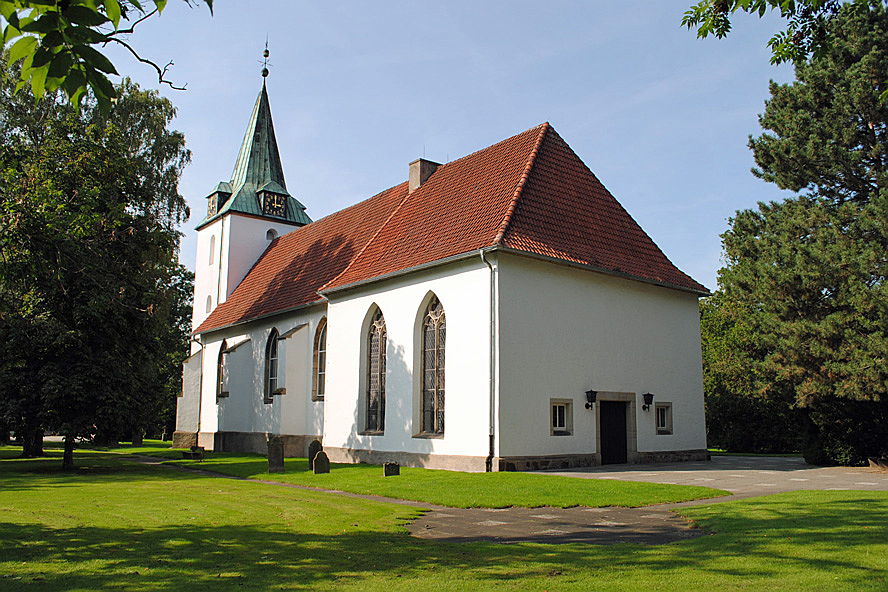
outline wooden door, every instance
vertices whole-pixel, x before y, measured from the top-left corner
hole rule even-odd
[[[600,401],[599,418],[600,441],[601,447],[601,464],[621,464],[627,462],[627,403],[619,401]]]

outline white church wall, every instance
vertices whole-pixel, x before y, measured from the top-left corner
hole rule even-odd
[[[226,243],[237,245],[235,249],[227,250],[228,254],[227,274],[223,279],[222,285],[226,288],[224,294],[220,295],[220,301],[224,302],[239,284],[262,254],[270,243],[267,237],[268,230],[274,230],[278,236],[286,234],[296,229],[293,225],[275,222],[271,220],[233,214],[224,217],[229,220],[225,239]]]
[[[193,433],[197,431],[199,414],[201,369],[202,352],[199,350],[184,361],[183,366],[183,382],[181,395],[177,401],[176,420],[176,430]]]
[[[400,451],[415,455],[451,455],[455,457],[486,457],[488,451],[489,393],[489,272],[486,266],[477,258],[375,283],[342,295],[331,295],[328,311],[328,370],[324,440],[325,448],[336,447],[346,450]],[[445,381],[445,434],[439,438],[415,437],[420,430],[420,393],[418,347],[419,325],[430,293],[434,293],[443,305],[446,316]],[[380,307],[386,322],[387,350],[385,432],[381,435],[362,435],[365,423],[363,381],[367,320],[373,306]]]
[[[638,452],[705,449],[705,434],[698,304],[694,294],[513,255],[500,255],[500,363],[499,456],[586,454],[595,453],[595,413],[584,409],[586,391],[633,393]],[[550,399],[572,400],[573,434],[569,436],[550,436]],[[655,393],[654,403],[671,402],[673,406],[673,435],[656,435],[654,409],[642,411],[641,393]]]
[[[324,401],[311,401],[311,335],[326,311],[323,305],[299,311],[233,327],[205,335],[203,392],[201,432],[217,432],[261,435],[267,433],[301,436],[318,436],[322,433]],[[285,337],[279,340],[279,386],[286,388],[285,394],[274,395],[270,404],[264,401],[264,379],[266,347],[272,328]],[[227,346],[236,345],[233,351],[226,354],[224,386],[229,396],[216,400],[217,355],[224,340]],[[287,333],[301,325],[305,326],[286,337]],[[258,451],[262,447],[255,442],[251,446]]]
[[[208,296],[213,300],[211,310],[215,308],[218,302],[219,263],[221,250],[222,229],[228,217],[222,219],[217,220],[203,228],[197,234],[194,292],[194,299],[192,321],[192,328],[198,327],[209,315],[206,306]],[[213,254],[212,264],[209,263],[211,250]],[[192,352],[196,349],[197,345],[193,345]]]
[[[192,324],[192,328],[198,327],[220,303],[225,302],[253,265],[265,250],[270,242],[267,237],[268,231],[273,230],[279,236],[292,231],[297,227],[268,220],[233,214],[229,214],[198,230]],[[207,303],[208,296],[212,301],[208,312]],[[235,249],[230,248],[232,244],[237,245]]]

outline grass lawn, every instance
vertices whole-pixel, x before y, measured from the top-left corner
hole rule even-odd
[[[607,506],[624,506],[629,507],[730,495],[726,491],[705,487],[608,480],[592,480],[552,475],[508,472],[474,473],[402,467],[400,476],[384,478],[382,466],[362,464],[332,464],[330,473],[317,475],[308,470],[308,459],[285,459],[286,474],[267,474],[267,460],[261,456],[230,453],[215,453],[202,462],[180,460],[168,462],[172,464],[192,466],[228,475],[256,478],[363,494],[371,494],[455,507],[501,507],[512,506],[531,507],[544,506],[567,507],[580,505],[592,507]]]
[[[704,487],[623,481],[578,479],[553,475],[518,473],[470,473],[402,467],[400,477],[383,477],[382,466],[362,464],[332,464],[331,473],[316,475],[308,470],[307,459],[285,459],[286,474],[267,474],[267,460],[260,455],[237,453],[208,453],[204,462],[182,460],[180,451],[170,448],[167,442],[145,440],[143,447],[123,446],[104,450],[120,453],[132,453],[171,459],[170,463],[240,477],[255,478],[363,494],[371,494],[455,507],[502,507],[511,506],[532,507],[543,506],[566,507],[581,505],[590,507],[611,506],[633,507],[729,495],[727,491]]]
[[[684,509],[682,513],[713,534],[662,546],[629,545],[447,543],[411,538],[402,525],[418,511],[405,506],[207,476],[154,466],[143,466],[109,454],[87,451],[78,455],[79,470],[69,473],[58,472],[59,458],[34,460],[0,459],[0,590],[83,591],[114,589],[136,592],[258,590],[433,590],[437,592],[472,590],[780,590],[886,590],[888,583],[888,496],[883,492],[801,492]],[[17,450],[0,448],[0,458],[12,456]]]

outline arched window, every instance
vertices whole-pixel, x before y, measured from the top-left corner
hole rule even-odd
[[[273,229],[269,229],[266,233],[266,239],[269,241],[273,240],[279,236],[278,232],[277,231]]]
[[[279,335],[276,329],[272,329],[267,342],[265,364],[264,399],[266,403],[272,402],[272,397],[278,388],[278,347]]]
[[[446,321],[443,307],[437,297],[433,297],[429,303],[423,320],[422,331],[422,432],[429,434],[444,434],[445,374],[445,349]]]
[[[313,375],[312,394],[313,400],[322,400],[325,394],[326,378],[326,361],[327,323],[326,318],[322,318],[317,327],[314,343],[313,358]]]
[[[384,432],[385,418],[385,385],[386,363],[386,327],[384,318],[381,310],[377,309],[370,324],[367,336],[367,381],[366,404],[366,431],[380,433]]]
[[[225,341],[223,341],[219,351],[217,362],[216,393],[217,398],[227,397],[229,393],[225,391],[224,384],[225,367],[224,366],[225,356],[227,345]]]
[[[210,313],[212,310],[212,296],[208,294],[206,301],[206,313]]]
[[[215,237],[214,235],[210,237],[209,260],[209,265],[213,265],[214,263],[215,243]]]

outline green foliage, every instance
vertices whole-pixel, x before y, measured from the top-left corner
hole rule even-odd
[[[170,382],[187,350],[182,327],[183,309],[188,308],[190,274],[177,264],[178,225],[187,218],[187,207],[177,188],[180,173],[190,158],[181,133],[167,129],[176,112],[169,102],[127,80],[117,89],[118,99],[109,113],[102,112],[90,94],[78,112],[55,92],[37,103],[26,92],[13,92],[14,71],[2,77],[0,112],[0,312],[0,411],[18,432],[46,428],[72,437],[89,435],[98,429],[116,431],[149,428],[163,406],[169,406]]]
[[[686,11],[680,23],[690,29],[696,28],[698,38],[705,38],[711,35],[721,38],[727,37],[732,28],[731,18],[735,13],[742,12],[762,17],[771,12],[776,12],[787,21],[786,29],[778,32],[769,40],[768,45],[772,52],[771,62],[775,64],[790,61],[801,61],[812,54],[820,55],[829,42],[828,33],[828,24],[838,11],[840,4],[840,0],[700,0]],[[870,0],[857,0],[864,3]]]
[[[793,451],[801,448],[802,422],[797,411],[793,409],[791,392],[771,390],[763,393],[760,388],[769,378],[762,363],[764,352],[757,334],[747,320],[748,312],[741,303],[728,300],[722,292],[717,293],[701,302],[701,331],[706,418],[708,444],[726,451],[766,453]]]
[[[732,219],[723,239],[726,264],[718,277],[724,300],[744,311],[743,323],[756,335],[758,355],[752,356],[760,393],[778,401],[785,392],[793,393],[791,404],[804,410],[811,427],[807,458],[859,464],[868,456],[888,453],[888,424],[883,420],[888,399],[888,292],[885,281],[888,271],[888,104],[881,102],[884,74],[888,69],[888,7],[877,2],[869,9],[857,3],[843,6],[827,26],[831,42],[822,53],[796,66],[796,82],[784,85],[771,84],[771,97],[760,120],[766,133],[749,141],[759,168],[753,173],[783,188],[805,193],[778,203],[760,203],[756,209],[740,211]]]
[[[0,0],[0,39],[3,47],[8,47],[8,66],[21,61],[19,89],[29,82],[33,96],[40,98],[46,93],[61,89],[72,104],[79,107],[88,89],[98,102],[101,111],[106,112],[117,92],[107,75],[118,75],[115,65],[99,50],[110,44],[122,45],[139,61],[149,65],[157,71],[159,82],[173,85],[165,80],[166,67],[162,68],[150,60],[141,57],[124,36],[133,33],[136,26],[153,15],[160,14],[168,0],[151,0],[154,9],[148,10],[137,0]],[[202,0],[212,12],[213,0]]]
[[[707,535],[664,545],[615,544],[611,545],[478,542],[457,544],[411,537],[402,524],[419,513],[413,508],[363,499],[150,467],[103,455],[83,454],[77,474],[53,471],[49,461],[0,460],[0,513],[0,588],[15,590],[63,591],[124,589],[132,592],[262,590],[454,591],[731,590],[790,592],[827,588],[831,591],[885,590],[888,580],[888,492],[805,491],[678,509]]]

